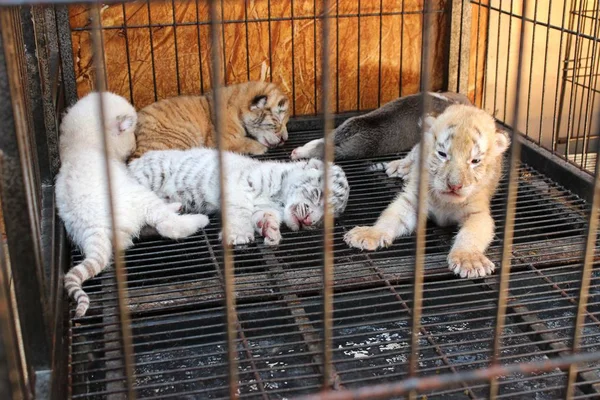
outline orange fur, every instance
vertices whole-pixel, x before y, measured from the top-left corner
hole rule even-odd
[[[233,151],[244,154],[264,154],[268,148],[282,144],[288,137],[286,126],[289,117],[288,108],[289,102],[287,97],[274,83],[264,82],[247,82],[222,88],[221,95],[225,110],[225,130],[222,137],[223,150]],[[212,92],[202,96],[180,96],[158,101],[139,111],[136,132],[137,147],[130,160],[138,158],[146,152],[153,150],[178,149],[186,149],[196,147],[216,148],[216,132],[212,122]]]

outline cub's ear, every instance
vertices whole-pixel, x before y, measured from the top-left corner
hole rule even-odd
[[[426,132],[430,130],[438,115],[433,113],[427,113],[425,117],[424,124],[423,123],[423,119],[421,116],[419,119],[417,123],[417,124],[419,128],[423,128],[423,124]]]
[[[264,109],[266,105],[267,100],[267,96],[265,95],[258,95],[253,98],[250,104],[250,110],[253,111],[259,109]]]
[[[135,116],[129,115],[125,114],[127,115],[121,115],[117,117],[119,134],[120,133],[122,133],[132,128],[135,124],[136,120]]]
[[[280,112],[284,112],[288,110],[289,102],[287,98],[283,98],[278,102],[277,107],[277,111]]]
[[[496,154],[501,154],[505,152],[507,150],[510,145],[510,139],[507,133],[503,130],[496,130],[495,136],[495,140]]]

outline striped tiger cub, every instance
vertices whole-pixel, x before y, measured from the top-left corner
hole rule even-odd
[[[269,148],[279,146],[287,140],[288,134],[286,126],[289,116],[289,101],[286,95],[273,83],[258,81],[252,81],[244,83],[228,86],[221,89],[222,102],[226,105],[224,112],[225,125],[222,143],[223,149],[240,153],[257,155],[264,154]],[[198,147],[216,148],[216,133],[212,121],[212,110],[213,96],[212,92],[202,96],[181,96],[164,99],[149,105],[138,112],[138,121],[136,132],[137,147],[129,160],[135,159],[152,150],[183,149]]]
[[[228,230],[226,242],[233,245],[246,244],[254,241],[255,232],[263,236],[265,245],[276,245],[281,241],[280,225],[282,221],[293,231],[315,228],[322,223],[324,212],[324,199],[322,187],[323,162],[316,159],[284,163],[272,161],[262,161],[230,152],[224,152],[226,176]],[[218,150],[198,148],[184,151],[178,150],[152,151],[129,163],[129,171],[142,185],[153,190],[158,196],[169,202],[180,202],[186,211],[197,213],[214,213],[220,209]],[[334,216],[344,212],[349,196],[349,184],[343,171],[339,166],[333,165],[330,170],[331,180],[330,202]]]

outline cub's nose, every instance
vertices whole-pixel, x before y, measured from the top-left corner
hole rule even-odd
[[[453,192],[456,192],[462,189],[463,185],[461,184],[457,184],[455,185],[448,183],[448,189]]]

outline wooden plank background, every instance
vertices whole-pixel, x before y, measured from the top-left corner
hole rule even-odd
[[[140,1],[102,6],[103,37],[109,89],[129,99],[138,109],[159,99],[182,94],[200,94],[210,89],[210,31],[208,2],[204,0]],[[399,96],[417,92],[420,84],[423,0],[363,0],[359,3],[354,0],[330,1],[332,19],[330,40],[332,89],[330,94],[334,112],[372,109]],[[261,79],[261,70],[267,70],[266,78],[279,84],[291,96],[294,115],[308,115],[320,112],[321,80],[320,61],[322,45],[321,22],[315,17],[322,9],[322,0],[224,0],[219,11],[225,23],[220,30],[225,84]],[[78,94],[81,96],[94,89],[94,70],[92,60],[89,10],[87,5],[72,5],[69,10]],[[432,35],[434,46],[431,81],[433,90],[445,89],[449,19],[449,0],[434,0],[431,8],[435,11]],[[484,8],[473,5],[471,60],[469,91],[472,98],[482,89],[487,15]]]

